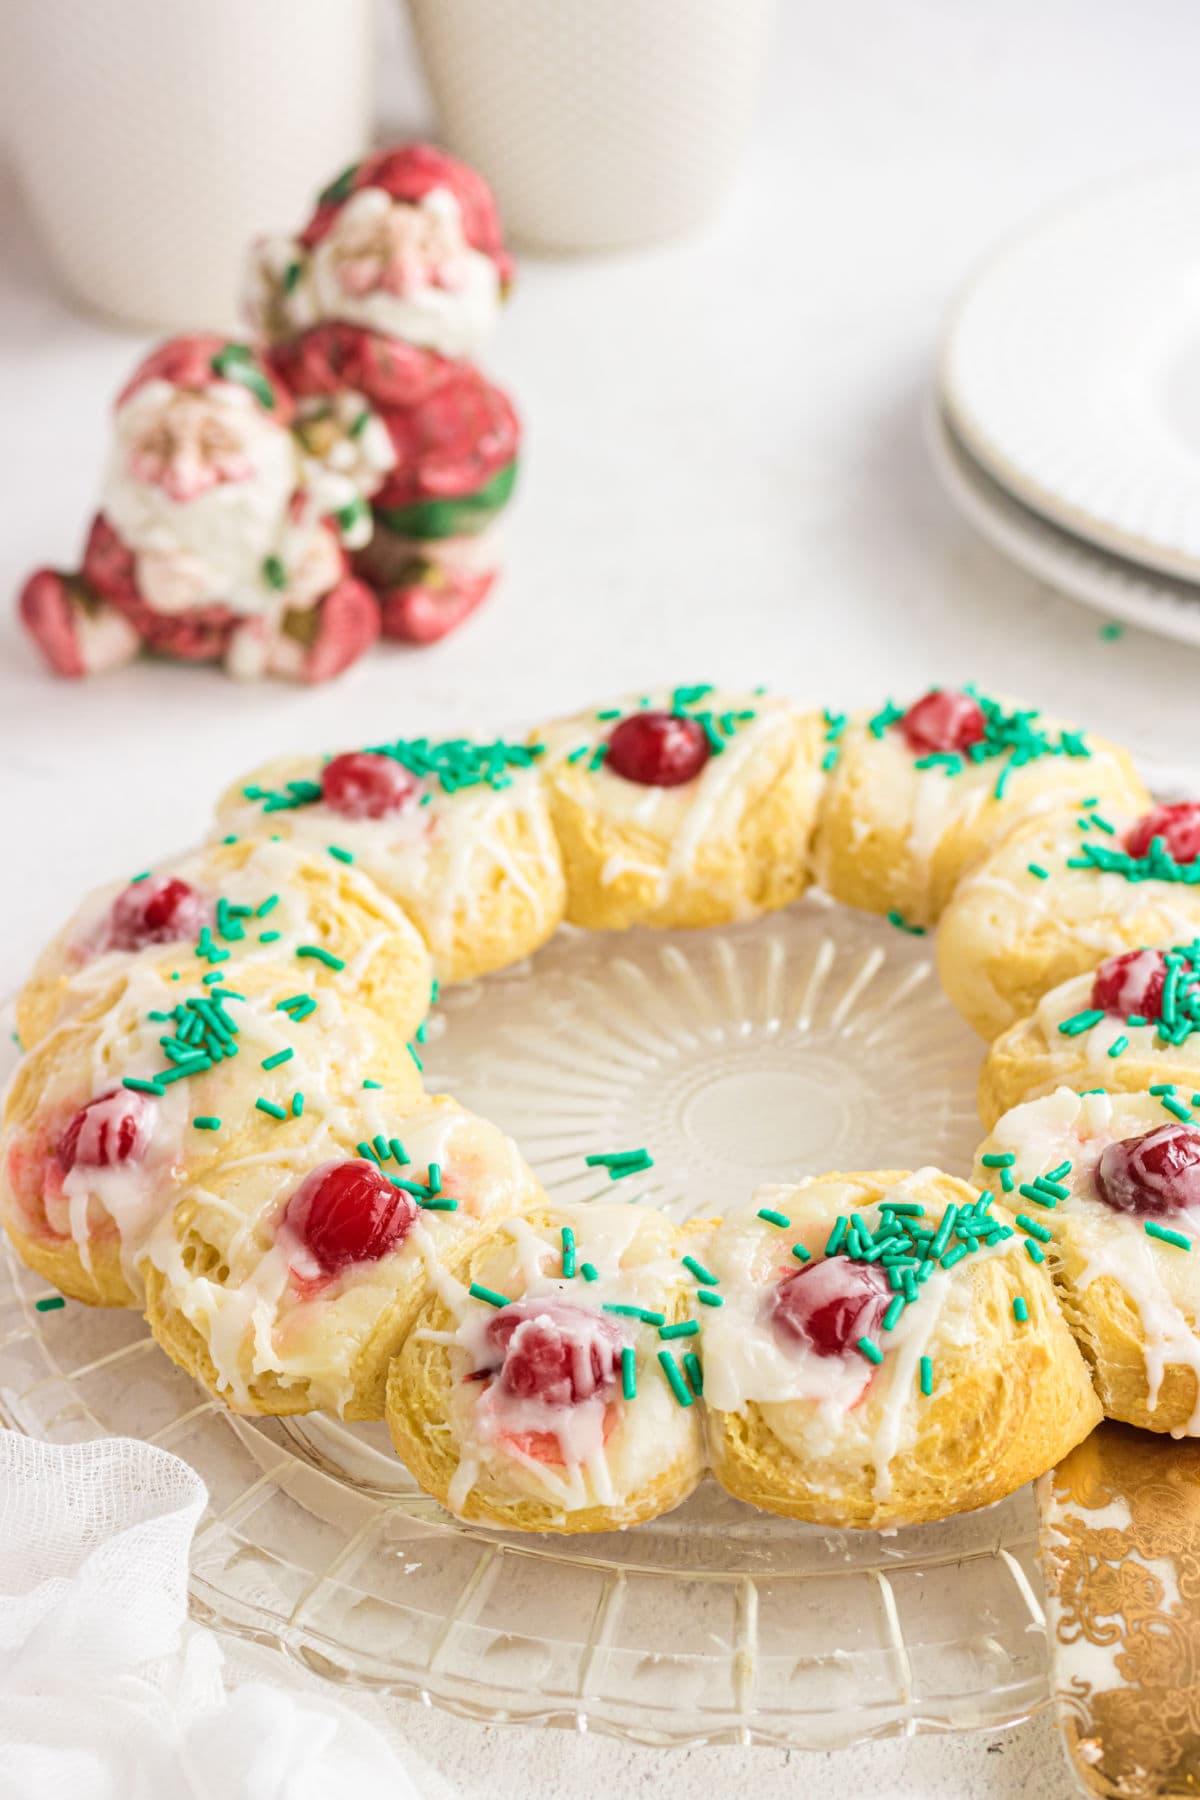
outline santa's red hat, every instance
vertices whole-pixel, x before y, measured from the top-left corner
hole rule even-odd
[[[259,353],[247,345],[216,334],[197,334],[169,338],[157,347],[141,362],[115,401],[118,410],[143,386],[154,380],[165,381],[176,387],[204,390],[218,381],[238,385],[253,394],[260,407],[282,425],[291,420],[293,401],[277,375]]]
[[[311,251],[325,237],[338,213],[355,192],[367,187],[384,189],[395,201],[416,205],[437,189],[449,191],[458,202],[465,238],[472,248],[490,258],[496,266],[502,287],[512,283],[513,262],[505,247],[495,199],[488,184],[475,169],[431,144],[416,143],[378,151],[342,173],[319,197],[317,208],[301,235],[301,242]]]

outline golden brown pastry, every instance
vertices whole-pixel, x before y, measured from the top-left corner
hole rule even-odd
[[[1046,1270],[1030,1260],[1007,1215],[965,1184],[934,1170],[815,1176],[795,1187],[768,1188],[716,1227],[698,1252],[725,1302],[705,1325],[704,1376],[713,1472],[729,1493],[774,1513],[838,1527],[881,1527],[936,1519],[992,1503],[1042,1473],[1091,1430],[1101,1413],[1086,1370],[1059,1311]]]

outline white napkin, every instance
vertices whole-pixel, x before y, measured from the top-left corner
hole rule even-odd
[[[270,1660],[271,1680],[250,1679],[229,1691],[219,1639],[187,1620],[187,1571],[190,1542],[207,1497],[203,1482],[183,1461],[129,1438],[53,1447],[0,1430],[0,1800],[367,1800],[415,1800],[418,1792],[383,1733],[277,1659]]]

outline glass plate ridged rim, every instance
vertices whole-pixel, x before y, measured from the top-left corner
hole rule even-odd
[[[828,1750],[872,1736],[1004,1726],[1030,1715],[1048,1700],[1045,1633],[1033,1500],[1028,1490],[985,1512],[888,1535],[826,1531],[760,1515],[706,1481],[680,1510],[634,1531],[581,1539],[528,1538],[461,1525],[419,1492],[390,1452],[384,1430],[325,1419],[238,1420],[163,1357],[138,1316],[74,1307],[37,1313],[46,1285],[6,1251],[0,1269],[0,1420],[53,1442],[128,1433],[182,1454],[210,1485],[193,1561],[193,1610],[211,1625],[267,1643],[332,1680],[418,1698],[479,1720],[562,1724],[654,1744],[736,1741]],[[430,1034],[426,1075],[513,1132],[556,1199],[626,1198],[683,1217],[714,1212],[759,1184],[831,1167],[913,1166],[928,1161],[965,1174],[978,1132],[973,1101],[980,1045],[939,993],[927,940],[814,899],[764,919],[705,933],[561,934],[530,963],[447,993]],[[656,1156],[652,1172],[616,1185],[583,1163],[585,1152],[646,1143]]]

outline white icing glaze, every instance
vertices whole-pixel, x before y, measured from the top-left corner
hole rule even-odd
[[[664,848],[663,861],[647,861],[622,852],[609,857],[601,868],[601,884],[610,885],[628,871],[653,878],[659,900],[669,893],[673,882],[692,873],[701,852],[720,842],[735,842],[748,799],[758,794],[747,782],[750,769],[778,739],[795,730],[799,711],[784,698],[718,689],[699,703],[716,714],[753,710],[754,718],[738,725],[720,755],[710,757],[696,779],[678,787],[643,786],[615,774],[602,763],[595,771],[582,764],[589,805],[617,827],[635,827]],[[565,782],[572,772],[565,759],[583,744],[593,748],[605,742],[618,720],[600,721],[593,710],[551,723],[538,732],[539,741],[545,744],[544,771],[562,770]],[[669,710],[671,691],[651,693],[649,709],[640,705],[641,696],[625,696],[612,704],[624,717],[642,710]],[[814,770],[812,781],[813,807],[821,780]]]
[[[221,826],[250,837],[273,831],[322,851],[332,841],[354,854],[355,864],[415,919],[439,967],[451,956],[456,933],[478,927],[497,886],[510,888],[526,901],[537,929],[551,930],[557,919],[547,917],[548,896],[557,901],[561,887],[560,860],[537,771],[533,768],[510,770],[510,785],[495,790],[485,783],[447,794],[435,780],[421,782],[409,802],[393,815],[380,820],[346,818],[323,802],[266,815],[255,801],[235,801],[221,809]],[[321,762],[315,758],[288,763],[286,778],[319,779]],[[262,772],[263,785],[275,785],[271,770]]]
[[[1166,1367],[1177,1363],[1193,1370],[1200,1385],[1200,1208],[1182,1209],[1159,1222],[1190,1237],[1199,1247],[1190,1253],[1148,1237],[1142,1219],[1113,1211],[1096,1196],[1094,1169],[1108,1143],[1140,1135],[1174,1121],[1154,1096],[1139,1094],[1078,1094],[1064,1086],[1053,1094],[1015,1107],[1002,1118],[982,1150],[1014,1153],[1013,1176],[1017,1186],[1065,1159],[1073,1165],[1063,1180],[1071,1195],[1044,1218],[1058,1240],[1081,1265],[1065,1273],[1062,1253],[1047,1245],[1049,1265],[1081,1295],[1100,1277],[1110,1277],[1122,1287],[1137,1309],[1145,1342],[1144,1353],[1149,1407],[1153,1411]],[[1200,1435],[1200,1397],[1193,1416],[1175,1435]]]
[[[904,1178],[875,1202],[856,1184],[818,1177],[792,1187],[765,1187],[717,1228],[702,1255],[721,1281],[725,1305],[706,1323],[705,1399],[716,1412],[741,1412],[755,1402],[772,1433],[805,1465],[805,1479],[816,1486],[818,1468],[835,1496],[850,1473],[870,1469],[876,1500],[886,1500],[892,1491],[892,1467],[915,1440],[923,1400],[917,1382],[920,1359],[941,1342],[971,1342],[974,1334],[968,1269],[981,1260],[1009,1253],[1012,1240],[981,1247],[952,1271],[937,1270],[922,1286],[917,1304],[906,1306],[893,1329],[878,1336],[885,1360],[874,1368],[859,1354],[825,1357],[777,1334],[764,1310],[764,1301],[780,1277],[801,1267],[790,1247],[800,1242],[819,1260],[837,1214],[857,1210],[869,1228],[877,1226],[881,1207],[889,1203],[924,1203],[929,1223],[940,1217],[940,1207],[930,1205],[928,1184],[938,1173],[924,1168]],[[793,1223],[787,1230],[757,1217],[760,1206],[782,1212]]]
[[[655,1360],[660,1347],[683,1354],[700,1344],[698,1338],[661,1342],[654,1327],[632,1317],[603,1311],[607,1304],[633,1305],[668,1314],[683,1280],[669,1226],[629,1205],[598,1203],[556,1215],[551,1224],[534,1226],[523,1219],[506,1221],[492,1240],[477,1277],[480,1284],[525,1302],[546,1301],[549,1318],[563,1305],[574,1315],[599,1317],[616,1346],[612,1391],[589,1395],[566,1407],[506,1393],[500,1383],[465,1380],[476,1369],[498,1370],[503,1359],[488,1331],[503,1314],[461,1288],[441,1295],[457,1322],[453,1332],[428,1334],[451,1347],[454,1373],[449,1422],[458,1458],[447,1503],[459,1513],[480,1481],[509,1498],[548,1501],[566,1513],[590,1506],[614,1506],[653,1483],[678,1457],[695,1428],[688,1411],[678,1406]],[[578,1262],[590,1261],[599,1273],[596,1281],[561,1276],[561,1225],[569,1223],[576,1235]],[[637,1356],[637,1395],[631,1402],[621,1399],[619,1346],[633,1346]],[[549,1434],[557,1441],[559,1461],[546,1461],[515,1441],[530,1433]],[[579,1324],[579,1344],[588,1341],[586,1323]]]

